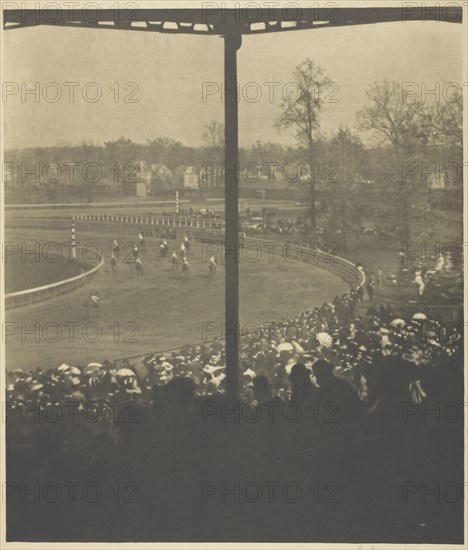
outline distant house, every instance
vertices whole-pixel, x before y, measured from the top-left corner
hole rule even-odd
[[[135,193],[137,197],[146,197],[148,193],[148,187],[145,183],[140,181],[136,183],[135,188]]]
[[[192,189],[199,190],[199,176],[197,170],[192,166],[190,166],[185,169],[184,174],[184,189]]]

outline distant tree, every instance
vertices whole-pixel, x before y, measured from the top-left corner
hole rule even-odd
[[[109,177],[116,183],[121,183],[126,194],[133,193],[134,184],[135,162],[142,160],[142,146],[122,137],[114,141],[110,141],[105,143],[104,151],[102,160],[109,170]]]
[[[346,127],[340,127],[327,143],[326,151],[329,162],[333,169],[333,176],[324,182],[325,188],[329,190],[332,200],[332,217],[330,226],[342,236],[340,244],[345,251],[348,247],[350,222],[356,219],[354,204],[351,198],[354,185],[362,182],[365,178],[366,153],[360,137],[354,134]]]
[[[357,113],[358,124],[361,131],[376,131],[382,138],[381,143],[386,141],[394,147],[395,151],[404,152],[409,152],[418,146],[427,144],[429,137],[427,129],[427,123],[421,116],[421,103],[417,101],[408,101],[404,96],[401,83],[385,80],[370,85],[366,92],[367,96],[372,103]]]
[[[454,146],[463,149],[463,105],[461,97],[452,101],[436,102],[424,105],[420,115],[426,128],[428,131],[431,142],[436,145]]]
[[[151,166],[152,177],[151,178],[151,193],[154,194],[161,190],[166,191],[171,189],[173,185],[173,177],[172,173],[167,166],[159,163]]]
[[[150,164],[159,163],[166,165],[172,171],[176,170],[180,165],[188,163],[193,164],[196,156],[194,148],[184,146],[181,142],[169,138],[159,137],[149,141],[146,150],[146,159]]]
[[[274,126],[278,128],[292,128],[296,130],[295,136],[299,144],[305,147],[311,168],[314,163],[314,149],[315,133],[319,126],[319,115],[329,94],[324,91],[332,86],[332,82],[324,73],[323,69],[309,58],[294,68],[293,76],[296,89],[291,95],[283,100],[281,106],[282,111]],[[316,205],[315,180],[311,171],[309,183],[310,187],[310,214],[311,238],[315,240],[316,228]]]
[[[245,172],[249,171],[250,183],[258,183],[258,179],[262,176],[272,183],[275,172],[274,168],[280,169],[288,161],[287,150],[283,145],[270,142],[263,142],[257,139],[256,143],[247,149],[241,149],[239,152],[239,158],[242,165],[248,167]]]
[[[205,145],[210,148],[224,148],[224,125],[216,120],[210,120],[204,127],[204,131],[202,135],[202,139]]]
[[[413,161],[415,157],[427,146],[430,140],[430,133],[427,120],[422,114],[426,107],[418,100],[409,100],[405,95],[401,84],[393,81],[384,80],[370,85],[366,92],[371,103],[357,113],[358,124],[360,129],[364,131],[374,131],[382,137],[380,144],[389,143],[392,147],[393,156],[388,160],[392,167],[392,176],[390,182],[397,192],[398,202],[398,214],[402,225],[401,237],[403,241],[410,239],[411,229],[410,203],[412,190],[411,182],[402,177],[402,167]]]

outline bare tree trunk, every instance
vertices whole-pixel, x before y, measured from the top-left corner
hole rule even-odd
[[[313,160],[314,162],[313,154],[313,148],[311,142],[309,145],[310,177],[310,235],[311,243],[315,243],[317,225],[316,224],[316,198],[315,177],[315,173],[313,169]]]

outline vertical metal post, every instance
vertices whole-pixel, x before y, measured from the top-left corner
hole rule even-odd
[[[228,402],[233,402],[238,399],[239,389],[239,274],[238,249],[238,194],[239,178],[238,155],[238,94],[237,71],[237,51],[241,45],[241,34],[234,31],[228,30],[224,35],[225,119],[225,218],[226,222],[225,233],[225,293],[226,341],[226,397]]]

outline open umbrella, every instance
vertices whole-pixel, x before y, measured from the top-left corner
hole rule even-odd
[[[127,377],[128,376],[133,377],[131,376],[136,376],[135,373],[135,372],[128,368],[120,368],[116,373],[117,376]]]
[[[417,313],[415,313],[412,317],[413,320],[427,320],[427,316],[423,313],[419,312]]]
[[[406,323],[403,319],[397,318],[393,320],[392,319],[391,323],[390,323],[392,327],[404,327]]]
[[[87,375],[92,375],[100,372],[102,365],[101,363],[90,363],[85,367],[84,372]]]
[[[81,374],[81,370],[79,368],[75,367],[71,367],[67,370],[67,374],[68,373],[75,375],[79,375]]]
[[[64,363],[63,364],[59,366],[57,370],[62,372],[63,371],[69,370],[70,366]]]
[[[256,374],[253,370],[249,369],[248,368],[245,372],[244,370],[243,376],[248,376],[252,378],[253,378],[257,375]]]
[[[320,332],[318,333],[317,333],[316,337],[320,344],[323,345],[328,348],[332,347],[333,340],[329,333],[324,332]]]

